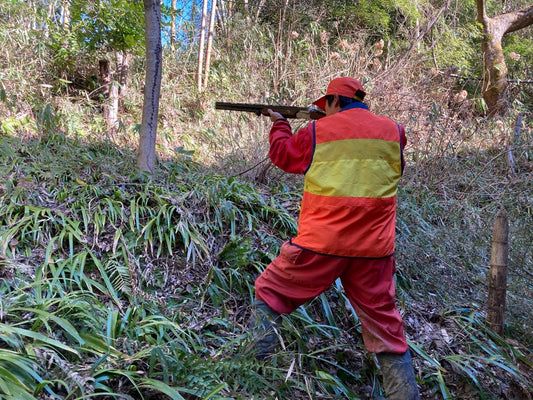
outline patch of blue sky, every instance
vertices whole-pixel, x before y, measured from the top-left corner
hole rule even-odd
[[[176,4],[176,42],[179,47],[186,47],[190,45],[192,41],[197,40],[199,35],[199,29],[201,21],[201,15],[203,0],[177,0]],[[162,15],[162,40],[164,47],[170,43],[171,26],[170,28],[171,14],[171,0],[163,0],[163,5],[164,9]],[[208,10],[211,10],[213,0],[208,2]]]

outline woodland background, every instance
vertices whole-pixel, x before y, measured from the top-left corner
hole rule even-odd
[[[283,320],[281,349],[270,363],[260,364],[249,355],[251,339],[247,328],[255,278],[277,253],[282,242],[295,234],[302,179],[274,168],[267,159],[269,120],[253,115],[214,110],[214,101],[307,105],[322,95],[330,79],[344,74],[364,82],[370,108],[403,124],[408,134],[407,166],[399,191],[397,231],[397,295],[413,355],[417,379],[424,399],[531,399],[533,390],[533,264],[532,260],[533,170],[533,43],[531,26],[503,36],[502,47],[508,74],[504,109],[490,115],[482,92],[483,72],[482,31],[475,1],[299,1],[279,0],[219,1],[213,14],[211,1],[162,4],[162,80],[158,115],[155,168],[149,176],[137,167],[145,78],[144,3],[121,0],[3,0],[0,6],[0,263],[0,397],[7,399],[365,399],[382,394],[381,377],[373,356],[364,350],[358,321],[339,284]],[[499,336],[485,322],[493,222],[503,212],[510,223],[507,301],[504,332]],[[532,6],[525,1],[488,1],[485,8],[490,17]],[[306,122],[295,120],[294,130]]]

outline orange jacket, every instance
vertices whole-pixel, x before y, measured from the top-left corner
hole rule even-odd
[[[303,129],[310,130],[314,146],[311,153],[311,160],[305,172],[304,190],[297,234],[292,243],[317,253],[340,256],[374,258],[390,256],[394,251],[396,204],[396,193],[403,166],[402,151],[405,140],[403,129],[392,120],[369,112],[361,102],[354,107],[348,106],[340,112],[316,121]],[[283,141],[276,140],[276,135],[271,132],[271,158],[277,154],[281,165],[296,153],[293,147],[299,149],[298,144],[310,142],[309,134],[305,131]],[[301,149],[303,157],[307,158],[308,149]]]

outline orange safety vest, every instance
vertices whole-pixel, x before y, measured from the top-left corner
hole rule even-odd
[[[396,207],[396,196],[398,183],[402,174],[402,155],[400,129],[398,125],[389,118],[376,115],[365,109],[354,108],[345,110],[315,122],[314,131],[314,140],[315,146],[311,163],[305,175],[304,190],[299,219],[298,236],[291,241],[296,245],[318,253],[340,256],[371,258],[387,257],[394,253]]]

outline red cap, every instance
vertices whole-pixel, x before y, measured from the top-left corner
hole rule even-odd
[[[325,97],[328,95],[335,95],[344,96],[349,98],[353,98],[357,100],[362,101],[365,95],[366,94],[362,85],[358,80],[348,77],[340,77],[332,80],[329,84],[327,88],[326,94],[311,104],[313,104],[325,111]]]

